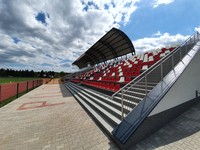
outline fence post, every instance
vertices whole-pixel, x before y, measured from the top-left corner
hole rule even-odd
[[[186,55],[188,52],[188,47],[187,49],[188,45],[188,42],[186,42]]]
[[[124,108],[123,98],[124,90],[122,90],[121,93],[122,93],[121,98],[121,113],[122,115],[121,120],[123,120],[124,116],[124,110],[123,106]]]
[[[33,81],[33,90],[34,88],[34,79]]]
[[[19,83],[17,83],[17,94],[16,96],[18,99],[19,95]]]
[[[172,68],[174,71],[174,52],[172,55]]]
[[[27,88],[26,92],[28,92],[28,80],[27,83]]]
[[[0,84],[0,103],[1,101],[1,90],[2,86]]]
[[[179,52],[180,50],[180,62],[182,59],[182,48],[180,48]]]
[[[145,94],[147,97],[147,75],[145,73]]]
[[[163,90],[163,62],[161,62],[161,82],[162,80],[161,85],[161,90]]]
[[[197,41],[197,31],[195,34],[195,44]]]
[[[196,91],[196,99],[198,97],[198,93],[199,93],[197,89]]]

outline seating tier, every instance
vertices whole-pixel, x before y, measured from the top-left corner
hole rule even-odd
[[[126,59],[122,60],[113,61],[109,63],[100,65],[91,69],[80,73],[70,80],[73,81],[71,82],[84,84],[90,86],[108,90],[115,92],[121,88],[121,87],[129,82],[146,70],[151,66],[164,57],[172,51],[173,51],[175,47],[170,47],[168,48],[164,48],[151,51],[136,55]]]

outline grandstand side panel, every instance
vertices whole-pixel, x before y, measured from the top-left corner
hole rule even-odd
[[[114,139],[117,145],[122,149],[127,150],[125,149],[130,149],[136,144],[148,137],[171,121],[176,118],[190,108],[200,102],[200,97],[198,97],[190,100],[184,103],[172,108],[154,115],[147,117],[144,121],[137,129],[127,142],[124,145],[115,139]]]
[[[151,116],[167,110],[171,108],[175,107],[188,101],[195,98],[196,96],[196,90],[200,90],[200,66],[199,68],[200,62],[200,51],[198,51],[198,52],[187,67],[185,71],[184,71],[176,82],[168,92],[150,114],[149,116]]]
[[[120,149],[127,149],[131,147],[160,129],[162,127],[174,119],[187,110],[192,106],[200,102],[200,96],[196,98],[196,90],[200,90],[200,66],[199,68],[200,62],[200,51],[198,51],[187,67],[182,73],[173,85],[153,110],[148,116],[135,131],[124,145],[115,139],[116,143],[122,148]]]

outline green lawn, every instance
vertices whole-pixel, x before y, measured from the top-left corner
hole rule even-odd
[[[0,77],[0,84],[5,83],[15,82],[19,82],[31,80],[36,80],[40,78],[30,78],[16,77]]]

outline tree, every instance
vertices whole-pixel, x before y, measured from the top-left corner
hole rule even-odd
[[[38,77],[42,77],[40,78],[44,77],[44,73],[43,69],[40,73],[40,76]]]
[[[65,76],[66,73],[62,71],[59,73],[59,75],[60,77]]]

